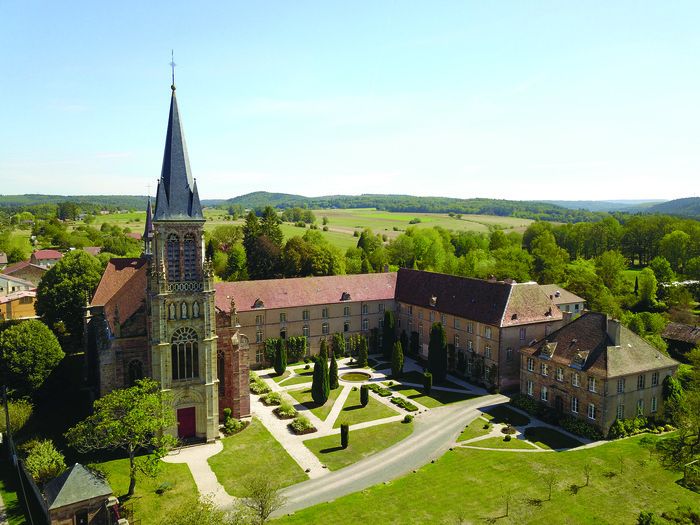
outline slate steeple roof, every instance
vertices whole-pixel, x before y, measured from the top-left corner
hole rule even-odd
[[[151,200],[149,196],[147,205],[145,226],[144,231],[143,237],[144,241],[148,241],[152,240],[153,236],[152,211]]]
[[[183,129],[179,113],[174,84],[173,84],[168,124],[161,175],[158,185],[155,209],[153,220],[157,221],[182,220],[193,220],[204,221],[196,184],[192,178]]]

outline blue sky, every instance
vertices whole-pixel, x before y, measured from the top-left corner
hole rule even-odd
[[[177,90],[193,171],[203,198],[226,198],[258,190],[309,195],[379,193],[520,199],[665,199],[697,195],[700,163],[700,4],[696,2],[570,2],[396,1],[122,2],[5,0],[0,3],[0,187],[1,193],[143,194],[159,177],[170,92],[170,48],[175,48]]]

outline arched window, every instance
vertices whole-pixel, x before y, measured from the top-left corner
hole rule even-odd
[[[170,303],[168,307],[168,320],[172,320],[176,319],[176,307],[174,303]]]
[[[179,251],[180,246],[179,237],[175,234],[169,234],[167,241],[167,265],[168,281],[179,281],[181,273],[180,268],[180,255]]]
[[[195,301],[192,306],[192,317],[195,318],[199,318],[200,312],[199,302]]]
[[[186,302],[182,302],[180,306],[180,318],[183,319],[187,319],[188,317],[188,309],[187,304]]]
[[[187,234],[184,239],[184,269],[185,279],[187,281],[196,279],[196,242],[193,234]]]
[[[172,377],[173,380],[179,380],[197,378],[199,374],[198,349],[198,338],[196,333],[192,328],[184,327],[177,330],[172,336],[171,343]]]
[[[128,382],[129,386],[134,386],[136,381],[144,378],[143,371],[143,363],[138,360],[132,360],[128,366]]]

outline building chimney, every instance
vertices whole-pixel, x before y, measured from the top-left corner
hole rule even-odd
[[[610,338],[615,346],[619,346],[620,342],[621,324],[619,320],[611,319],[607,319],[607,333]]]
[[[573,313],[571,312],[562,311],[562,316],[563,324],[565,325],[571,322],[573,317]]]

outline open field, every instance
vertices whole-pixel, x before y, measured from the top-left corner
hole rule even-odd
[[[273,522],[283,524],[328,523],[361,523],[442,524],[495,522],[501,525],[527,523],[634,524],[641,509],[662,513],[683,505],[697,509],[700,505],[700,495],[683,488],[675,482],[682,475],[662,469],[655,458],[650,460],[639,445],[639,437],[608,443],[598,447],[565,452],[535,453],[454,448],[437,461],[394,481],[303,510]],[[549,502],[544,476],[553,471],[557,479]],[[592,471],[589,486],[585,486],[584,466],[591,463]],[[510,490],[509,516],[505,516],[505,495]],[[622,474],[619,461],[620,455],[625,458]]]
[[[532,221],[528,219],[485,215],[463,215],[459,218],[437,213],[400,213],[378,210],[371,208],[357,209],[327,209],[313,210],[319,226],[319,231],[330,243],[344,251],[357,243],[357,238],[352,235],[356,231],[361,231],[365,228],[371,228],[375,233],[384,234],[390,239],[397,236],[408,227],[427,228],[437,226],[456,231],[470,231],[486,233],[493,227],[511,231],[523,232]],[[136,212],[118,213],[97,216],[93,226],[99,228],[104,221],[123,227],[129,227],[132,231],[140,232],[144,226],[145,212]],[[220,225],[229,224],[243,225],[243,220],[230,221],[224,220],[227,214],[224,210],[207,208],[204,212],[206,219],[205,230],[209,231]],[[306,229],[295,226],[289,223],[282,223],[281,228],[286,239],[296,235],[302,236]],[[328,219],[328,231],[322,231],[322,219],[325,215]],[[415,224],[408,223],[416,218],[421,221]]]

